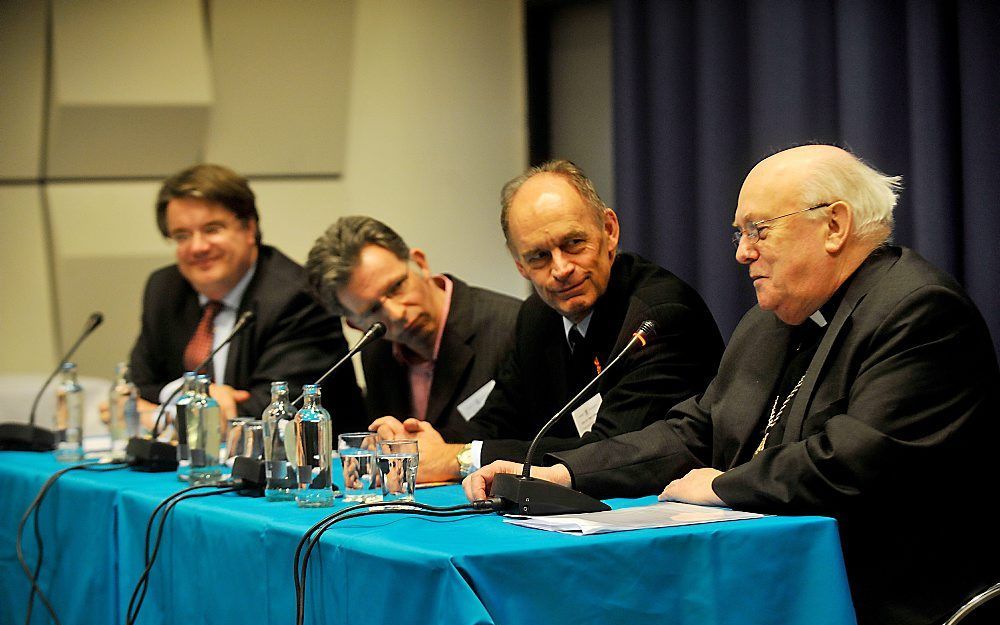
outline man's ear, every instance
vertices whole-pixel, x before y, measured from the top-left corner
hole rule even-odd
[[[612,209],[608,208],[605,212],[604,223],[603,229],[609,240],[608,248],[612,259],[614,258],[619,240],[620,234],[620,228],[618,219],[616,214]]]
[[[429,277],[431,273],[425,253],[420,248],[412,248],[410,251],[410,258],[421,270],[425,277]]]
[[[831,254],[839,253],[853,234],[853,208],[843,200],[832,203],[828,208],[828,214],[825,225],[827,229],[824,244],[826,251]]]
[[[528,273],[526,269],[519,259],[516,256],[514,259],[515,265],[520,275],[525,279],[529,279]]]

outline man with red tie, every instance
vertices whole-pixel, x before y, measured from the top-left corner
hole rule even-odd
[[[177,262],[151,274],[144,292],[141,332],[131,353],[131,372],[147,408],[163,401],[177,388],[184,371],[192,370],[226,339],[242,312],[254,312],[253,321],[213,357],[206,370],[213,378],[211,394],[219,401],[224,417],[259,416],[269,402],[271,381],[287,380],[296,395],[300,386],[314,381],[347,350],[339,320],[312,296],[302,267],[271,246],[261,245],[260,220],[252,190],[245,179],[223,166],[202,164],[184,170],[164,181],[156,202],[156,220],[162,234],[173,243]],[[325,383],[328,409],[353,421],[364,412],[352,369],[347,366]]]

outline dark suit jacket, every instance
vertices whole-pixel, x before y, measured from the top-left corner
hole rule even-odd
[[[603,366],[626,345],[641,322],[650,319],[657,323],[656,335],[650,344],[626,357],[599,382],[598,389],[603,401],[593,428],[581,438],[570,415],[566,415],[538,445],[539,460],[545,451],[574,448],[592,441],[643,428],[664,416],[672,405],[703,390],[716,371],[723,344],[712,315],[698,293],[668,271],[634,254],[620,253],[614,261],[607,290],[595,306],[587,337]],[[506,360],[490,399],[470,424],[475,428],[471,439],[483,440],[482,463],[498,459],[523,460],[529,443],[547,421],[577,392],[568,378],[569,349],[561,316],[534,294],[523,303],[517,320],[515,349]]]
[[[254,311],[254,322],[234,338],[230,345],[225,372],[225,383],[251,392],[251,399],[239,405],[239,414],[259,418],[270,401],[270,382],[287,379],[293,399],[301,390],[301,385],[314,382],[347,350],[338,318],[330,313],[309,293],[303,268],[271,246],[261,246],[255,272],[240,303],[239,312]],[[143,398],[158,403],[160,388],[183,375],[183,352],[200,319],[201,312],[196,293],[174,264],[156,271],[149,278],[144,292],[141,331],[131,354],[130,370]],[[323,403],[333,416],[335,425],[340,418],[356,420],[363,411],[360,394],[351,367],[344,367],[324,383]]]
[[[667,419],[636,433],[556,455],[572,472],[576,488],[600,497],[657,494],[670,481],[697,467],[712,467],[726,472],[712,483],[719,497],[736,509],[782,514],[817,514],[837,517],[855,604],[861,624],[939,623],[975,590],[1000,579],[1000,562],[994,522],[981,512],[989,493],[995,491],[995,465],[989,458],[999,430],[992,393],[1000,387],[1000,375],[988,331],[977,309],[955,282],[910,250],[893,247],[878,250],[856,271],[808,369],[802,386],[789,409],[781,442],[739,465],[759,442],[758,423],[769,408],[791,330],[771,313],[754,307],[737,326],[716,377],[703,395],[676,406]]]
[[[514,325],[520,303],[517,299],[484,289],[469,286],[461,280],[449,275],[453,285],[452,299],[440,346],[431,386],[426,418],[449,441],[463,440],[468,433],[467,420],[456,410],[459,404],[494,378],[499,363],[512,347]],[[371,420],[388,414],[403,419],[412,416],[410,388],[407,367],[393,358],[391,341],[380,340],[361,354],[367,387],[366,403]],[[361,429],[367,429],[368,422]]]

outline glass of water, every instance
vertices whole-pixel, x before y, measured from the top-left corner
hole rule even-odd
[[[379,452],[377,460],[382,487],[383,501],[413,501],[419,458],[417,441],[409,439],[400,439],[391,441],[382,441],[378,443]]]
[[[377,434],[373,432],[342,433],[338,438],[338,453],[341,461],[344,484],[344,502],[373,502],[382,500],[381,493],[375,490],[377,486],[376,475],[377,470],[376,459],[379,439]]]
[[[259,460],[263,459],[264,446],[263,437],[263,420],[244,418],[238,418],[229,421],[229,428],[226,438],[224,455],[226,464],[231,470],[236,457],[244,456]]]

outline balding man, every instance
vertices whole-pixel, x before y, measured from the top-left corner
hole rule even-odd
[[[653,320],[658,332],[649,345],[625,358],[602,378],[596,389],[573,405],[571,414],[554,426],[538,445],[541,452],[578,447],[588,442],[636,430],[662,417],[672,405],[703,390],[716,371],[723,344],[712,315],[698,293],[668,271],[636,255],[618,252],[619,226],[616,214],[601,200],[589,179],[570,161],[552,161],[530,169],[505,185],[501,194],[501,223],[510,253],[520,274],[531,282],[535,293],[522,304],[516,321],[514,347],[498,372],[495,387],[469,425],[468,443],[447,444],[429,423],[381,418],[372,425],[385,437],[416,436],[420,442],[419,481],[454,479],[483,463],[498,459],[523,460],[531,440],[551,416],[578,393],[626,345],[642,321]]]
[[[718,375],[703,395],[676,405],[664,419],[641,431],[554,455],[554,466],[536,469],[534,474],[599,497],[648,495],[662,490],[662,499],[772,513],[830,515],[838,520],[859,624],[938,624],[969,596],[1000,578],[995,522],[975,508],[994,487],[989,449],[999,432],[991,392],[1000,387],[996,356],[982,317],[957,283],[909,249],[887,245],[900,178],[885,176],[839,148],[812,144],[784,151],[762,161],[750,172],[741,191],[734,220],[737,261],[747,266],[760,304],[745,315],[727,347]],[[520,472],[520,465],[496,463],[469,477],[464,484],[469,497],[482,497],[497,472]]]

